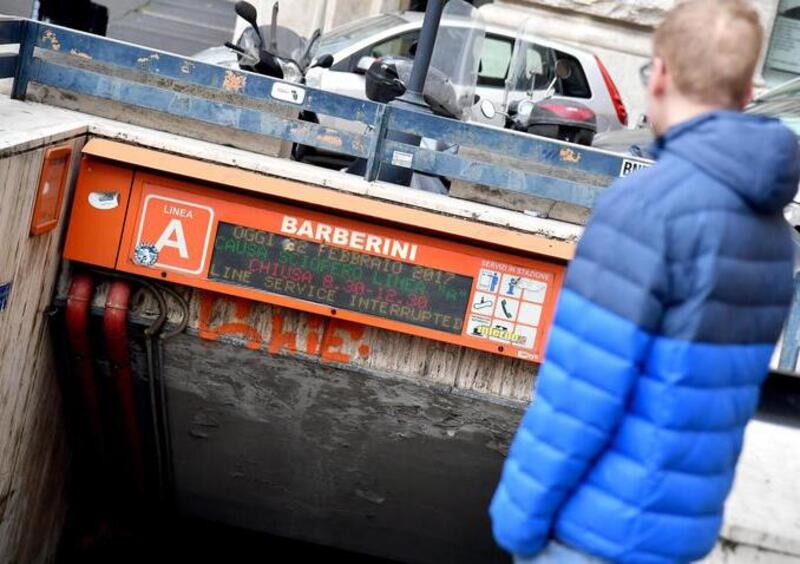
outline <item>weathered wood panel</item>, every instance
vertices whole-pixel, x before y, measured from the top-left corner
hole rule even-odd
[[[232,146],[277,157],[288,157],[291,150],[291,143],[243,131],[234,130],[224,126],[205,123],[187,118],[169,115],[147,109],[127,105],[114,101],[64,91],[48,86],[32,85],[29,89],[28,99],[90,114],[198,139],[225,146]]]
[[[189,304],[188,331],[206,340],[231,342],[265,354],[304,357],[331,366],[344,366],[377,376],[386,375],[442,389],[443,394],[456,389],[485,396],[488,401],[528,402],[538,365],[511,358],[362,325],[205,291],[173,286],[183,293]],[[132,315],[153,320],[158,315],[158,305],[146,291],[132,305]],[[105,292],[102,286],[95,296],[93,306],[103,308]],[[182,315],[172,303],[168,316],[171,322],[178,323]]]
[[[56,367],[46,313],[51,301],[60,263],[60,246],[65,214],[56,230],[34,237],[29,237],[29,226],[45,148],[38,148],[0,158],[0,284],[12,282],[6,309],[0,311],[0,562],[40,562],[54,560],[66,508],[65,484],[68,459]],[[70,140],[74,150],[73,171],[83,142],[81,137]]]

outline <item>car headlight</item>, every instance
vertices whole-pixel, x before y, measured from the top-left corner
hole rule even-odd
[[[292,62],[280,61],[280,63],[284,76],[284,80],[297,83],[301,83],[303,78],[303,74],[299,67],[296,63]]]
[[[312,67],[307,70],[305,77],[305,84],[310,87],[314,88],[318,88],[321,86],[323,69],[318,67]]]
[[[530,116],[534,109],[536,104],[529,100],[525,100],[520,102],[517,109],[520,116],[526,118]]]

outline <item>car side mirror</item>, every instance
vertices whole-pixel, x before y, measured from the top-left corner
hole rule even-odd
[[[358,61],[356,68],[356,73],[362,74],[366,74],[366,73],[375,61],[376,59],[370,56],[362,56]]]
[[[327,69],[331,68],[334,63],[334,59],[333,55],[327,53],[318,57],[310,67],[317,68],[323,68]]]

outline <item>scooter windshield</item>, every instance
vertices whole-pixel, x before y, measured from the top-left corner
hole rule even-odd
[[[554,63],[548,49],[534,42],[535,35],[534,20],[526,19],[518,30],[510,66],[505,85],[504,111],[508,111],[508,106],[512,103],[531,96],[534,92],[546,90],[554,76]]]
[[[277,47],[272,54],[284,58],[299,62],[305,50],[307,43],[306,38],[300,36],[293,30],[279,25],[275,30],[276,34],[276,39],[271,37],[272,30],[271,26],[267,25],[260,28],[263,35],[268,43],[267,50],[273,51],[270,43],[274,43]]]
[[[434,98],[458,117],[463,119],[475,102],[474,98],[485,31],[485,24],[478,10],[463,0],[449,0],[444,9],[431,60],[431,70],[427,78],[424,92],[427,97]]]

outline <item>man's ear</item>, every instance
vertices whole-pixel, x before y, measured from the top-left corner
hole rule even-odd
[[[663,97],[667,91],[670,79],[668,71],[664,62],[660,57],[655,57],[653,60],[653,66],[648,88],[650,96],[657,99]]]

